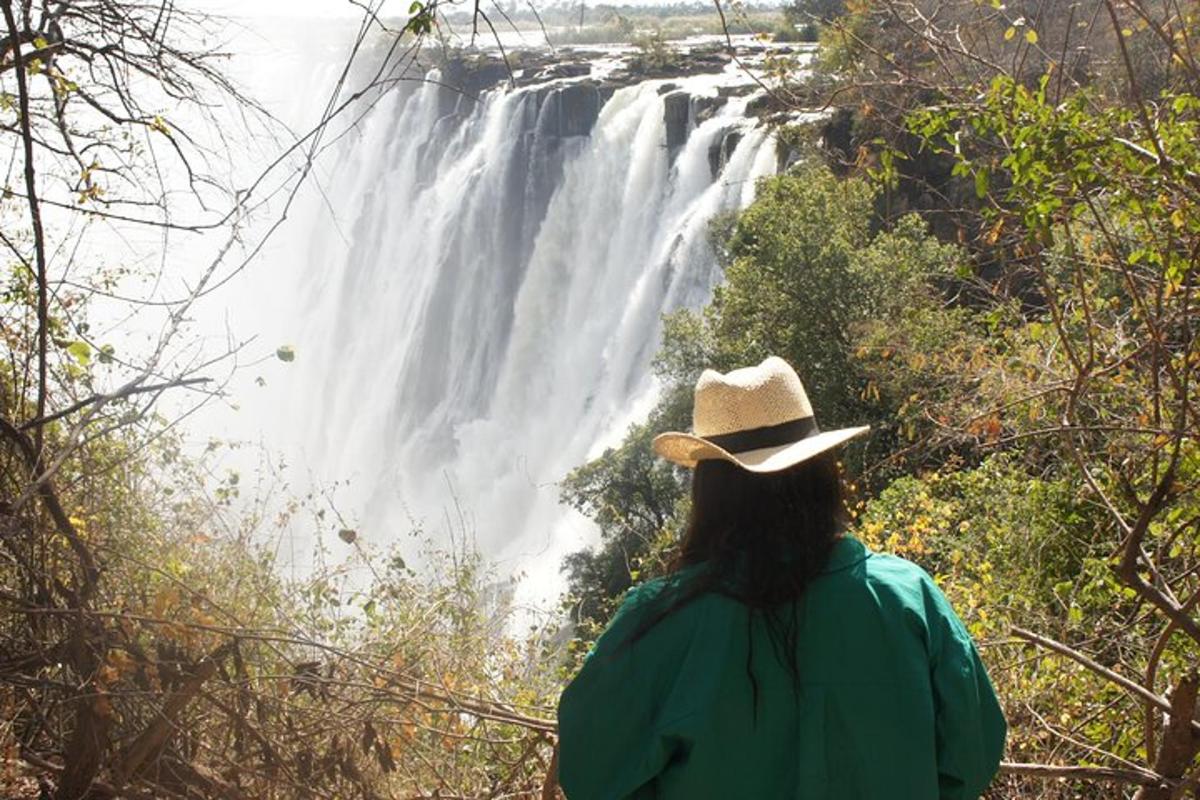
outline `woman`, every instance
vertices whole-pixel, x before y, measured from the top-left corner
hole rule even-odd
[[[986,789],[999,763],[1007,726],[972,640],[929,575],[907,560],[873,553],[848,534],[835,449],[868,428],[819,432],[799,377],[782,359],[769,358],[760,365],[723,374],[707,370],[696,385],[693,434],[667,433],[655,438],[655,452],[694,471],[691,517],[672,574],[633,589],[559,702],[559,780],[569,800],[674,799],[937,800],[976,798]]]

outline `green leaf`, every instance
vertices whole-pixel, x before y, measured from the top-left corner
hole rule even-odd
[[[295,351],[292,345],[282,345],[276,351],[276,355],[278,359],[284,362],[293,362],[295,359]]]
[[[982,199],[987,196],[990,182],[990,176],[989,171],[985,168],[979,168],[975,174],[975,191],[978,198]]]
[[[74,341],[66,347],[68,353],[72,355],[81,366],[87,366],[91,360],[91,348],[86,342],[80,341]]]

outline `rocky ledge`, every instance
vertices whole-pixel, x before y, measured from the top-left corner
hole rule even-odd
[[[589,134],[604,105],[616,90],[650,80],[666,80],[657,90],[663,97],[666,149],[673,160],[697,126],[714,117],[730,98],[751,94],[759,89],[752,83],[720,87],[715,95],[693,95],[670,79],[721,72],[728,67],[731,57],[723,45],[710,44],[696,47],[676,57],[653,60],[638,51],[620,52],[583,49],[553,52],[538,50],[510,52],[506,59],[491,53],[452,54],[440,61],[442,116],[451,117],[465,113],[483,91],[505,84],[534,89],[530,99],[539,135],[557,139]],[[721,172],[743,135],[738,126],[731,124],[709,147],[708,160],[714,178]],[[747,116],[769,117],[777,110],[757,97],[747,110]],[[751,57],[762,54],[743,47],[738,50],[740,56]],[[606,63],[603,71],[596,69],[597,63]],[[613,60],[622,60],[614,69]]]
[[[550,50],[523,50],[510,53],[504,58],[492,52],[452,53],[445,56],[439,64],[444,82],[468,94],[476,94],[506,82],[519,86],[527,86],[565,78],[580,78],[592,75],[596,62],[620,59],[622,63],[615,69],[607,71],[600,83],[611,91],[648,80],[678,78],[694,75],[720,72],[728,66],[731,56],[723,45],[710,44],[691,48],[685,52],[670,51],[656,56],[632,50],[625,52],[588,49]]]

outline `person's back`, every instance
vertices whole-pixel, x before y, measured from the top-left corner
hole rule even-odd
[[[559,775],[570,800],[635,796],[670,798],[793,798],[811,800],[974,798],[991,782],[1004,740],[1005,722],[969,639],[927,574],[903,559],[871,553],[849,536],[836,545],[826,569],[796,605],[799,683],[774,651],[764,617],[750,623],[746,606],[728,596],[710,592],[665,618],[632,645],[625,642],[691,575],[649,582],[633,592],[592,656],[597,668],[586,667],[563,695],[559,720],[565,731]]]
[[[979,797],[995,773],[1005,738],[1005,721],[969,635],[929,576],[910,561],[869,552],[856,538],[840,535],[815,512],[837,481],[836,464],[810,455],[810,464],[779,471],[772,486],[724,464],[697,469],[693,514],[677,571],[634,589],[561,699],[559,777],[569,800],[748,798],[770,800],[935,800]],[[770,508],[779,496],[786,515]]]

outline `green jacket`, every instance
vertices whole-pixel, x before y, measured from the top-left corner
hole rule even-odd
[[[872,553],[854,537],[838,540],[825,571],[810,585],[798,609],[799,691],[785,665],[774,655],[762,614],[750,626],[745,606],[723,595],[709,592],[671,614],[631,645],[628,638],[693,573],[687,571],[634,588],[561,698],[558,713],[560,732],[559,780],[569,800],[616,800],[629,797],[683,800],[956,800],[979,797],[994,776],[1002,753],[1007,725],[970,636],[928,574],[902,558]],[[751,655],[759,700],[755,715],[747,666]]]

